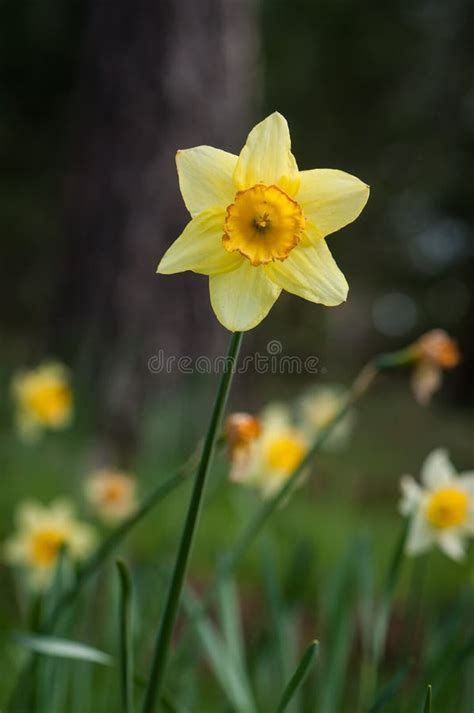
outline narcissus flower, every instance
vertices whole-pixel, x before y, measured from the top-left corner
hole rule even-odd
[[[443,371],[455,368],[460,362],[460,353],[456,342],[443,329],[434,329],[421,337],[411,348],[416,364],[412,379],[412,386],[415,397],[420,404],[427,405],[436,391],[441,387]]]
[[[422,468],[421,475],[422,486],[418,485],[411,476],[404,476],[401,481],[402,495],[400,510],[402,514],[411,518],[406,547],[407,554],[416,555],[427,551],[434,545],[439,546],[445,554],[456,560],[461,560],[465,553],[465,538],[474,536],[474,472],[457,474],[445,451],[438,448],[428,456]]]
[[[289,412],[284,406],[272,405],[265,409],[260,417],[261,429],[261,435],[252,441],[246,453],[246,458],[234,461],[231,471],[231,479],[253,487],[260,491],[263,496],[271,496],[293,472],[302,461],[307,451],[308,445],[305,434],[292,423]]]
[[[86,498],[99,518],[109,524],[115,524],[131,515],[137,509],[136,488],[136,482],[132,475],[112,469],[104,468],[97,471],[85,480],[84,490]]]
[[[5,560],[11,564],[25,568],[31,586],[36,589],[45,589],[50,583],[61,547],[66,547],[67,556],[73,560],[82,560],[92,551],[96,540],[94,530],[87,524],[81,522],[76,519],[73,505],[64,499],[57,499],[49,507],[33,501],[26,501],[19,506],[16,514],[17,532],[6,541],[3,548]]]
[[[71,422],[73,407],[73,397],[68,368],[58,363],[44,363],[34,369],[18,373],[13,377],[11,389],[13,398],[16,404],[16,420],[19,433],[26,440],[33,440],[38,437],[43,429],[60,429],[65,427]]]
[[[307,431],[309,436],[312,437],[326,427],[346,404],[348,395],[345,389],[336,385],[318,386],[312,389],[301,398],[299,403],[303,428]],[[354,423],[354,415],[353,411],[348,411],[335,427],[325,442],[324,447],[328,450],[338,450],[346,445],[351,433]]]
[[[230,331],[244,331],[255,327],[267,314],[283,289],[310,301],[328,306],[338,305],[346,299],[348,290],[346,279],[337,266],[324,238],[356,219],[367,202],[370,190],[364,182],[342,171],[330,169],[299,170],[292,152],[287,121],[278,113],[274,113],[256,126],[250,133],[239,157],[211,147],[203,146],[177,152],[177,165],[181,192],[192,219],[161,260],[157,272],[168,274],[189,270],[209,276],[211,304],[220,322]]]

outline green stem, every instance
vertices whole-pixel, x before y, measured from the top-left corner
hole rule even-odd
[[[143,713],[152,713],[160,696],[172,637],[191,550],[199,517],[206,480],[213,458],[217,438],[234,373],[234,367],[241,345],[243,334],[237,332],[231,336],[225,368],[221,378],[196,477],[181,538],[156,642],[148,684],[144,698]]]

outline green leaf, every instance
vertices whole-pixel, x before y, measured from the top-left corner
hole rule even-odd
[[[409,522],[403,524],[402,530],[395,546],[385,580],[381,605],[375,621],[373,643],[373,657],[376,664],[380,661],[384,650],[388,625],[394,597],[399,578],[404,560],[404,552]]]
[[[133,660],[132,621],[132,582],[127,568],[124,562],[116,561],[120,591],[119,613],[120,645],[120,652],[119,661],[122,703],[124,713],[133,713],[133,671],[134,667]]]
[[[86,661],[92,663],[108,666],[113,665],[113,659],[109,654],[82,643],[70,640],[50,636],[20,633],[16,633],[13,638],[21,645],[34,653],[63,658]]]
[[[428,685],[424,704],[423,709],[423,713],[432,713],[432,686]]]
[[[382,689],[374,702],[369,709],[369,713],[377,713],[385,707],[397,694],[405,681],[411,666],[411,662],[407,662],[399,668],[399,669],[395,674]]]
[[[245,657],[243,636],[238,598],[234,580],[230,578],[219,583],[218,592],[218,600],[223,636],[230,654],[239,665],[244,667]]]
[[[277,710],[277,713],[283,713],[299,688],[303,683],[309,672],[311,666],[319,649],[319,642],[314,640],[306,649],[296,670],[286,686]]]
[[[228,646],[210,619],[203,613],[191,591],[187,589],[183,597],[183,606],[194,628],[203,648],[206,658],[216,678],[236,713],[256,713],[257,709],[246,671],[231,652]]]

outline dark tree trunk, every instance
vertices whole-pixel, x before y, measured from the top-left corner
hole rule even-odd
[[[91,2],[89,26],[85,42],[81,77],[75,109],[74,156],[68,195],[67,217],[69,268],[58,314],[56,338],[94,365],[102,433],[123,459],[134,447],[138,420],[151,379],[147,367],[148,358],[162,345],[171,353],[195,352],[204,345],[207,352],[217,329],[210,313],[206,278],[190,274],[157,278],[155,268],[165,249],[179,233],[188,218],[180,198],[174,160],[175,149],[206,143],[235,151],[240,145],[248,123],[251,98],[256,82],[257,57],[255,3],[251,0],[117,0],[112,4],[104,0]]]

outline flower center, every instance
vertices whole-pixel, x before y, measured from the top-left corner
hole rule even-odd
[[[111,504],[119,502],[126,497],[127,493],[128,485],[124,480],[117,478],[109,480],[104,486],[102,497],[104,504]]]
[[[288,476],[299,464],[303,458],[306,449],[304,443],[295,435],[289,434],[275,439],[269,444],[266,455],[267,462],[271,468],[280,471]]]
[[[56,384],[47,384],[39,387],[32,391],[28,400],[30,408],[40,421],[44,423],[53,423],[63,418],[70,407],[71,403],[71,392],[68,386]]]
[[[255,266],[278,260],[282,261],[286,259],[291,251],[300,241],[305,224],[305,220],[300,205],[275,185],[258,184],[236,194],[235,202],[228,207],[224,228],[223,245],[228,252],[238,251]]]
[[[426,517],[428,521],[433,527],[441,529],[453,527],[463,524],[467,520],[469,502],[467,494],[455,488],[443,488],[434,492],[430,497],[426,506]]]
[[[65,537],[64,533],[54,529],[38,531],[34,536],[32,542],[32,558],[34,563],[41,566],[50,566],[55,560],[59,550],[65,541]]]

